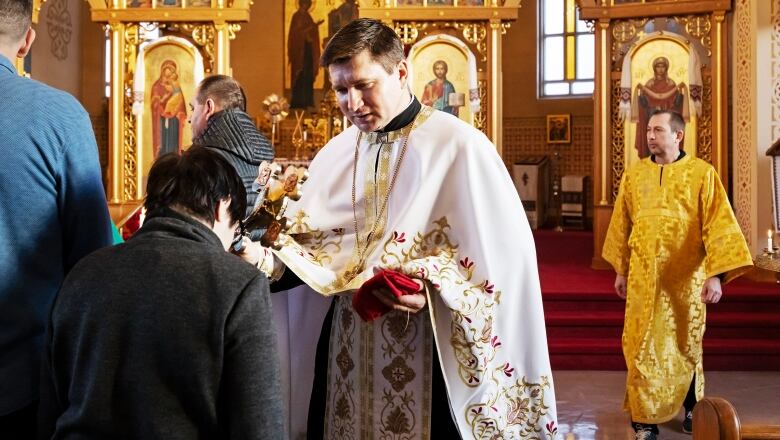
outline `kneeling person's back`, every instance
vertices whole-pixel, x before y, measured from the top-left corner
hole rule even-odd
[[[278,366],[267,281],[262,273],[227,251],[238,219],[243,216],[246,200],[242,182],[230,165],[217,154],[196,147],[180,156],[161,157],[150,173],[146,206],[149,213],[143,227],[128,243],[95,252],[81,261],[68,276],[52,309],[45,356],[40,415],[43,438],[283,438]]]

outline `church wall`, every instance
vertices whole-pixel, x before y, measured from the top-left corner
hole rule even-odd
[[[48,0],[42,5],[35,28],[36,38],[32,47],[31,77],[37,80],[69,93],[78,99],[89,113],[97,141],[101,164],[104,174],[108,166],[107,147],[107,111],[104,87],[104,35],[101,25],[91,22],[88,3],[82,0]]]
[[[519,14],[519,18],[508,30],[503,40],[504,116],[504,160],[508,167],[522,156],[543,154],[552,157],[555,149],[546,143],[546,114],[572,114],[572,143],[559,145],[561,175],[572,174],[592,176],[592,127],[593,101],[591,97],[572,99],[537,99],[537,8],[535,2],[524,2]],[[283,67],[286,60],[283,41],[284,11],[283,1],[260,0],[255,2],[251,11],[251,21],[243,25],[231,49],[231,64],[234,75],[245,88],[249,101],[249,113],[256,116],[262,116],[262,99],[270,93],[283,93],[284,77]],[[283,124],[282,138],[286,140],[292,118],[292,113]],[[289,149],[278,148],[280,154],[292,153]],[[589,196],[589,206],[593,202]]]
[[[559,175],[576,174],[590,176],[587,195],[589,215],[592,208],[593,168],[593,100],[591,96],[575,99],[553,98],[538,99],[538,57],[537,28],[538,20],[537,1],[524,1],[517,21],[512,24],[504,37],[503,58],[504,99],[503,103],[504,119],[504,132],[503,139],[504,161],[509,167],[522,156],[533,155],[547,155],[552,159],[556,150],[560,155]],[[551,145],[546,143],[546,114],[571,114],[572,136],[572,143]]]
[[[35,27],[36,33],[36,39],[32,48],[31,77],[59,89],[64,90],[78,98],[81,96],[81,80],[80,76],[82,63],[81,32],[81,24],[83,17],[82,10],[88,8],[87,3],[82,0],[48,0],[43,5],[38,16],[38,23]]]
[[[757,63],[755,81],[758,92],[757,97],[757,141],[754,145],[756,157],[756,204],[755,208],[756,220],[756,242],[753,253],[759,253],[766,245],[766,231],[772,228],[771,159],[765,155],[766,151],[780,136],[780,92],[777,88],[780,84],[780,0],[773,0],[769,2],[757,2],[758,27],[756,35],[756,57]],[[774,93],[764,93],[770,90]],[[768,76],[765,72],[772,72]]]
[[[284,78],[284,64],[287,60],[284,55],[283,32],[284,2],[279,0],[256,0],[251,8],[250,22],[243,24],[231,46],[231,64],[233,75],[243,86],[248,99],[248,112],[254,116],[262,116],[262,100],[271,93],[283,94]]]
[[[738,221],[754,254],[759,253],[766,245],[766,234],[771,225],[771,198],[770,161],[764,154],[771,144],[780,137],[780,98],[777,84],[780,71],[780,0],[763,1],[749,0],[737,0],[734,4],[732,24],[732,81],[733,86],[732,107],[733,141],[732,148],[732,164],[733,180],[732,201]]]
[[[89,7],[83,7],[82,12],[82,22],[81,26],[82,40],[82,57],[83,67],[80,73],[81,85],[81,95],[79,99],[89,114],[95,134],[105,183],[107,175],[108,163],[108,99],[105,93],[105,32],[102,24],[91,21]]]
[[[508,30],[503,40],[504,116],[504,161],[509,166],[522,156],[546,154],[552,158],[555,149],[546,144],[546,114],[572,114],[572,143],[556,147],[560,155],[560,174],[578,174],[592,176],[593,102],[591,97],[572,99],[537,99],[537,2],[525,2],[519,12],[519,18]],[[262,99],[272,93],[283,94],[285,58],[283,36],[284,2],[276,0],[256,0],[251,8],[251,22],[243,23],[231,46],[231,65],[233,74],[244,87],[248,97],[248,112],[254,116],[262,116]],[[100,25],[89,21],[87,3],[74,0],[66,0],[82,7],[79,14],[74,16],[83,24],[74,28],[84,35],[81,45],[84,69],[74,67],[68,70],[76,79],[75,92],[92,116],[101,152],[101,162],[107,166],[106,155],[107,113],[103,89],[103,31]],[[48,69],[52,75],[61,69]],[[45,20],[45,5],[40,20]]]

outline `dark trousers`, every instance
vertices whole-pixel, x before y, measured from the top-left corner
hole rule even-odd
[[[683,405],[686,415],[688,411],[692,411],[697,402],[696,398],[695,389],[695,373],[694,375],[685,398]],[[645,424],[632,421],[632,425],[635,431],[643,429],[649,429],[655,433],[655,435],[659,433],[658,429],[657,424]]]
[[[0,439],[7,440],[24,440],[35,439],[36,435],[37,414],[38,404],[37,401],[25,407],[12,413],[6,415],[0,416]]]

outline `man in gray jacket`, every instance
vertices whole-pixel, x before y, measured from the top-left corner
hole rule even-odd
[[[243,184],[230,164],[216,153],[196,146],[181,155],[166,155],[157,160],[149,174],[145,204],[148,213],[144,225],[127,243],[92,253],[77,264],[66,279],[51,311],[44,356],[39,419],[40,438],[280,439],[284,437],[279,367],[266,276],[227,251],[247,204]]]
[[[234,78],[224,75],[214,75],[206,78],[200,83],[190,105],[191,109],[190,122],[192,130],[193,145],[206,147],[219,153],[235,168],[242,180],[246,189],[248,202],[246,215],[250,214],[258,194],[252,190],[252,185],[258,175],[258,167],[263,160],[271,161],[274,157],[273,147],[266,137],[258,130],[251,117],[246,112],[246,99],[242,88]]]

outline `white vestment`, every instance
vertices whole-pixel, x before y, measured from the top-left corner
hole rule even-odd
[[[279,239],[283,247],[274,253],[297,275],[320,294],[337,296],[330,341],[325,431],[327,439],[403,438],[418,439],[437,438],[430,431],[431,356],[439,356],[454,418],[463,439],[548,439],[557,436],[556,411],[533,238],[520,201],[505,166],[489,140],[479,131],[455,117],[424,106],[413,124],[388,134],[360,133],[354,125],[330,141],[313,160],[302,198],[288,207],[292,228]],[[428,307],[418,314],[391,312],[370,323],[363,322],[351,307],[352,292],[373,276],[374,267],[393,269],[428,282]],[[355,245],[353,197],[359,237],[366,264],[361,264]],[[359,157],[353,194],[353,164],[359,136]],[[407,149],[398,169],[398,157],[408,136]],[[386,209],[381,208],[390,190]],[[434,337],[439,351],[432,351]]]

